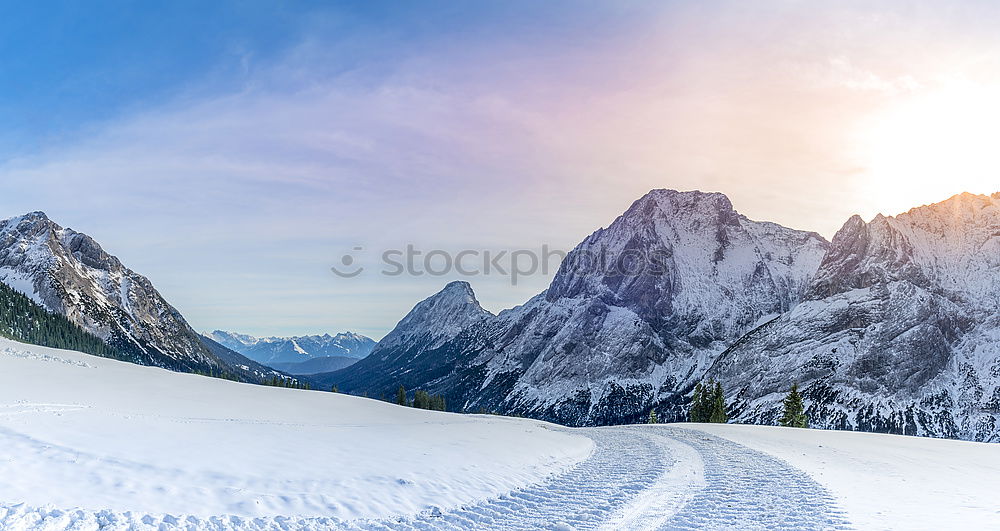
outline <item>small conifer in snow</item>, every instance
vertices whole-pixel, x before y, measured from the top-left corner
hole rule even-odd
[[[789,393],[783,402],[783,412],[782,416],[779,420],[780,426],[804,428],[808,428],[808,419],[804,411],[804,406],[802,397],[798,390],[797,383],[793,383]]]

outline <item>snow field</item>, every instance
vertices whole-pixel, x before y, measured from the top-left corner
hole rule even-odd
[[[0,340],[0,530],[326,530],[533,529],[672,530],[1000,529],[1000,445],[860,433],[717,424],[646,425],[572,429],[524,419],[431,412],[356,397],[234,383]]]
[[[455,507],[538,482],[587,458],[595,447],[589,438],[557,430],[545,423],[528,420],[428,412],[351,396],[249,385],[128,364],[78,353],[25,345],[0,339],[0,491],[1,523],[19,511],[48,507],[64,515],[80,509],[88,514],[104,512],[109,521],[129,521],[131,515],[151,515],[151,525],[164,519],[160,515],[186,515],[201,521],[223,515],[246,519],[285,517],[343,520],[411,515],[435,507]]]
[[[894,529],[938,531],[948,529],[1000,530],[1000,444],[842,431],[783,428],[779,427],[706,424],[681,424],[676,426],[712,434],[775,457],[808,474],[837,498],[848,519],[857,529],[872,530]]]

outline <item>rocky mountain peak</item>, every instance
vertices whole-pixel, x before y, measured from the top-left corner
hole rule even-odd
[[[851,217],[838,232],[810,288],[809,298],[756,334],[741,339],[716,362],[710,373],[742,396],[735,405],[740,421],[769,422],[780,412],[780,404],[771,398],[797,381],[811,403],[810,417],[817,426],[1000,441],[1000,418],[997,414],[1000,397],[1000,362],[995,353],[1000,324],[1000,195],[959,194],[939,203],[917,207],[896,216],[877,215],[866,223],[858,216]]]
[[[958,293],[990,291],[988,285],[993,281],[969,282],[971,278],[981,277],[983,273],[1000,270],[1000,193],[991,196],[963,193],[938,203],[917,207],[897,216],[877,215],[867,224],[857,214],[849,219],[833,238],[830,251],[824,259],[809,292],[809,298],[817,299],[852,290],[898,281],[906,281],[922,288],[934,286]]]
[[[146,278],[124,267],[118,259],[104,251],[98,243],[87,235],[61,227],[41,212],[34,212],[0,223],[0,280],[27,295],[49,311],[60,313],[87,331],[126,352],[142,363],[192,370],[215,370],[221,366],[220,360],[211,353],[179,313],[165,301]]]
[[[752,221],[736,212],[725,194],[695,191],[653,190],[638,200],[606,229],[600,229],[586,239],[567,256],[546,294],[546,300],[593,298],[610,305],[625,307],[656,326],[699,336],[702,341],[714,341],[738,332],[764,315],[785,311],[802,297],[808,281],[816,270],[828,244],[817,234],[789,229],[773,223]]]
[[[29,226],[50,221],[45,212],[41,211],[33,211],[20,216],[16,216],[5,220],[1,222],[3,225],[8,227],[13,226]]]
[[[691,223],[691,227],[701,227],[707,224],[724,224],[733,225],[739,223],[739,218],[726,194],[716,192],[686,191],[679,191],[671,189],[653,189],[635,202],[612,225],[635,225],[667,220],[679,223]]]
[[[440,338],[449,338],[456,335],[469,324],[492,315],[480,305],[469,283],[464,281],[455,281],[446,285],[442,290],[417,304],[379,344],[379,347],[390,346],[407,340],[414,335],[430,334]]]
[[[637,200],[634,204],[644,204],[648,202],[654,203],[665,209],[683,210],[688,209],[701,209],[721,211],[728,210],[733,210],[733,206],[727,195],[720,192],[704,192],[699,190],[681,191],[673,189],[653,189]]]

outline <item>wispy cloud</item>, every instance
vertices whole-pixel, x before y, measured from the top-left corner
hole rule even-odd
[[[238,91],[194,91],[95,126],[67,142],[7,162],[0,171],[5,191],[0,206],[11,214],[38,208],[98,237],[136,269],[148,273],[198,326],[239,328],[264,334],[353,327],[377,335],[445,279],[371,280],[345,284],[330,276],[325,268],[344,251],[360,243],[372,249],[411,241],[440,248],[571,246],[625,209],[630,202],[652,187],[724,190],[744,214],[831,234],[862,200],[866,166],[851,142],[860,119],[908,92],[924,91],[961,51],[999,44],[980,35],[930,53],[913,53],[920,43],[955,30],[954,25],[927,22],[926,15],[836,7],[821,9],[794,2],[778,2],[762,8],[725,3],[686,4],[617,13],[601,28],[590,17],[551,32],[510,15],[484,39],[461,31],[424,41],[411,52],[389,48],[396,38],[338,35],[336,46],[313,34],[281,59],[256,62],[250,49],[239,54],[245,80]],[[505,281],[475,280],[486,305],[497,309],[518,303],[547,285],[541,276],[512,290]],[[920,32],[898,21],[909,17],[930,25]],[[365,60],[351,60],[350,52],[363,53]]]

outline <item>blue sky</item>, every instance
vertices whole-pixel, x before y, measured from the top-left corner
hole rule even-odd
[[[5,80],[0,89],[3,122],[8,124],[6,140],[8,150],[31,150],[72,134],[87,123],[105,120],[197,86],[213,85],[216,90],[233,89],[244,79],[243,57],[252,53],[265,60],[294,45],[301,34],[304,19],[277,7],[277,2],[260,2],[254,10],[237,10],[232,4],[195,2],[165,2],[154,8],[139,2],[66,2],[57,8],[45,3],[25,3],[5,7],[5,15],[0,22],[0,64]]]
[[[402,61],[418,54],[434,54],[469,41],[501,45],[525,38],[554,51],[562,25],[595,23],[602,12],[630,10],[580,2],[571,10],[573,3],[551,2],[542,10],[525,1],[496,3],[348,1],[334,2],[205,2],[185,1],[150,3],[124,1],[102,2],[25,3],[6,7],[0,26],[0,69],[5,75],[0,90],[0,117],[6,125],[5,149],[12,152],[37,149],[80,132],[79,128],[169,100],[242,90],[259,81],[254,69],[286,59],[297,47],[310,46],[315,54],[309,67],[311,82],[349,74],[376,82]]]
[[[328,269],[356,246],[360,263],[375,265],[378,251],[413,243],[426,250],[570,248],[653,187],[725,191],[744,214],[830,235],[852,214],[894,213],[965,190],[985,193],[997,181],[992,151],[955,133],[956,128],[980,138],[993,136],[1000,110],[990,103],[1000,80],[997,8],[989,3],[841,3],[822,7],[795,1],[760,2],[387,2],[306,2],[90,2],[7,7],[0,24],[0,219],[40,209],[62,224],[92,235],[132,268],[144,274],[201,330],[220,328],[259,334],[290,334],[350,330],[381,336],[417,301],[457,277],[336,278]],[[469,278],[486,307],[497,310],[520,303],[545,288],[552,275],[537,275],[511,287],[506,278]],[[942,122],[929,136],[907,133],[930,119]],[[906,154],[934,151],[941,156],[923,160]]]

